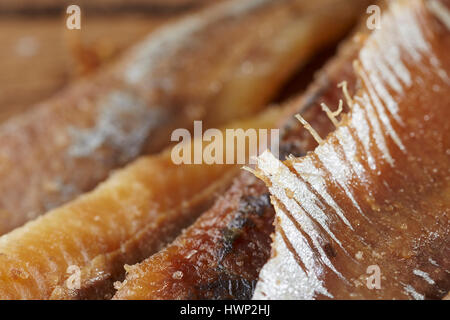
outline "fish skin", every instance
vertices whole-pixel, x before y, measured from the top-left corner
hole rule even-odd
[[[53,210],[35,220],[0,237],[0,299],[110,299],[114,291],[113,282],[123,279],[125,273],[124,265],[136,263],[156,252],[173,239],[199,215],[211,205],[216,197],[228,187],[239,170],[239,165],[207,164],[186,164],[176,165],[172,160],[172,147],[159,154],[140,158],[123,169],[119,170],[93,191],[84,195],[61,207]],[[269,129],[273,127],[279,112],[275,109],[269,109],[260,115],[249,120],[238,121],[227,125],[227,129],[239,128],[245,130],[249,128]],[[80,288],[70,286],[71,266],[80,269]],[[236,151],[230,146],[224,145],[223,154]],[[204,147],[211,142],[200,141]],[[194,148],[196,142],[192,142],[190,147]]]
[[[448,53],[450,46],[450,30],[420,0],[406,1],[392,1],[382,20],[382,28],[372,33],[365,41],[355,66],[361,87],[353,98],[352,110],[343,119],[336,130],[313,152],[302,158],[291,159],[282,163],[268,153],[259,158],[256,174],[268,185],[276,212],[276,230],[272,247],[272,257],[262,269],[253,299],[443,299],[450,287],[449,209],[450,205],[449,155],[450,145],[450,99],[448,95],[450,64]],[[379,287],[373,287],[376,270],[380,272]],[[410,37],[402,33],[406,28]]]
[[[357,10],[350,5],[362,1],[330,0],[315,1],[293,0],[253,0],[245,1],[237,0],[220,4],[158,29],[135,47],[130,49],[117,63],[72,85],[54,97],[0,125],[0,210],[1,214],[0,235],[5,233],[91,190],[115,169],[123,166],[141,155],[158,152],[168,145],[170,134],[176,128],[191,128],[194,120],[203,120],[205,127],[218,127],[232,120],[252,115],[264,107],[290,75],[320,48],[340,37],[355,18]],[[311,31],[321,26],[328,31],[311,38]],[[342,11],[338,18],[330,19],[336,10]]]
[[[127,276],[125,282],[115,285],[119,289],[113,299],[136,299],[140,300],[149,299],[249,299],[253,291],[260,266],[268,259],[270,251],[259,248],[270,248],[270,234],[273,230],[272,220],[274,213],[267,194],[265,204],[260,207],[260,213],[256,214],[252,203],[245,200],[256,201],[264,198],[264,194],[267,190],[263,184],[249,174],[245,173],[234,181],[233,185],[215,204],[211,209],[206,212],[189,228],[170,245],[143,262],[127,268]],[[250,206],[250,211],[244,213],[245,202]],[[254,249],[249,251],[249,246]]]
[[[260,270],[270,256],[271,235],[274,230],[273,225],[274,211],[272,207],[261,206],[269,193],[263,182],[246,172],[242,172],[234,181],[232,187],[208,210],[199,217],[195,223],[183,232],[177,239],[162,250],[140,263],[128,268],[125,281],[116,285],[118,289],[113,299],[124,300],[183,299],[250,299],[253,294]],[[352,61],[357,55],[360,45],[353,33],[340,47],[338,54],[329,61],[317,75],[315,80],[304,93],[286,104],[278,126],[281,130],[280,156],[284,158],[291,154],[299,156],[315,148],[316,142],[309,134],[303,134],[305,130],[292,120],[294,114],[300,112],[324,136],[335,128],[321,109],[320,103],[324,102],[330,105],[343,95],[337,84],[347,81],[350,92],[357,90],[356,78],[352,68]]]

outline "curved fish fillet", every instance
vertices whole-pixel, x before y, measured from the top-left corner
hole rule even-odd
[[[450,31],[441,18],[427,8],[422,0],[392,1],[383,17],[380,30],[373,32],[365,41],[354,68],[362,87],[352,99],[350,113],[315,151],[302,158],[293,158],[282,163],[267,152],[259,158],[256,174],[267,183],[276,212],[276,227],[271,258],[261,271],[254,298],[259,299],[406,299],[443,298],[450,288],[450,227],[449,223],[450,205],[450,98],[448,94],[450,87]]]
[[[353,21],[364,1],[332,0],[311,1],[301,0],[234,0],[218,5],[161,28],[151,35],[114,65],[91,77],[73,85],[63,92],[29,111],[0,125],[0,234],[5,233],[93,188],[107,177],[110,171],[128,163],[139,155],[159,151],[168,144],[171,131],[178,127],[190,128],[194,120],[204,120],[204,128],[218,126],[232,120],[254,114],[268,102],[287,78],[320,47],[338,38]],[[313,34],[316,29],[323,30],[318,34]]]
[[[114,281],[122,280],[125,272],[123,264],[134,264],[156,252],[186,227],[204,210],[210,206],[217,193],[230,185],[232,177],[236,175],[239,166],[235,165],[208,164],[177,165],[173,163],[170,149],[157,155],[144,157],[117,172],[93,191],[7,234],[0,237],[0,299],[32,299],[107,298],[112,296]],[[226,129],[239,128],[272,128],[280,111],[275,109],[267,111],[254,119],[235,123]],[[223,154],[234,153],[234,147],[230,144],[225,144]],[[80,276],[79,286],[72,284],[72,275],[76,276],[78,271]],[[198,142],[205,147],[210,143],[198,141],[191,144],[192,149]]]
[[[232,187],[221,198],[190,227],[170,245],[143,262],[127,268],[127,276],[124,282],[116,285],[117,292],[113,299],[153,300],[158,299],[251,299],[260,268],[269,259],[270,249],[270,235],[273,231],[273,219],[274,213],[264,184],[246,172],[236,179]]]

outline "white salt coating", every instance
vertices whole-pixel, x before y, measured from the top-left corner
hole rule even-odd
[[[402,42],[410,51],[407,52],[419,63],[423,58],[424,54],[428,55],[431,62],[435,68],[434,71],[446,82],[450,85],[450,78],[429,46],[418,23],[409,23],[409,21],[414,22],[414,12],[410,11],[403,15],[404,17],[404,21],[395,20],[394,22],[400,33]],[[439,2],[435,1],[427,1],[427,7],[430,13],[437,17],[446,27],[450,17],[450,13],[446,6]],[[394,10],[402,10],[399,4],[394,2],[392,6]],[[425,72],[430,72],[432,71],[424,69]]]
[[[127,161],[134,158],[140,152],[143,145],[148,138],[152,130],[157,127],[163,125],[168,115],[162,108],[148,108],[144,101],[140,100],[134,95],[125,92],[118,91],[108,94],[101,103],[98,116],[94,127],[88,129],[71,127],[68,130],[73,142],[68,149],[68,155],[75,157],[92,157],[96,150],[102,146],[106,146],[114,149],[121,150],[121,157],[120,161]]]
[[[386,113],[384,108],[376,92],[372,86],[364,70],[360,70],[360,75],[362,79],[366,85],[369,93],[370,98],[373,102],[376,109],[379,117],[384,126],[384,129],[393,140],[399,148],[401,150],[404,152],[406,151],[404,146],[401,140],[398,136],[391,123],[387,114]],[[398,119],[399,124],[403,125],[402,119]]]
[[[341,159],[340,155],[336,151],[333,144],[324,144],[316,148],[315,152],[318,156],[324,166],[329,172],[331,175],[331,177],[335,182],[338,185],[345,191],[346,196],[350,199],[352,203],[359,212],[364,216],[364,213],[355,199],[353,194],[350,189],[352,174],[351,170],[348,165],[348,163],[345,159]]]
[[[298,299],[299,295],[303,299],[313,299],[318,293],[332,298],[319,279],[325,266],[334,272],[342,279],[342,276],[334,267],[322,247],[323,240],[311,219],[305,213],[295,199],[287,196],[286,189],[296,196],[301,192],[297,186],[295,175],[269,152],[265,152],[258,159],[258,166],[271,182],[270,192],[285,205],[287,209],[298,224],[312,242],[313,249],[288,216],[281,211],[277,213],[283,229],[296,254],[300,257],[306,269],[306,273],[293,256],[279,232],[276,236],[275,243],[277,254],[265,267],[260,276],[265,279],[257,284],[254,299],[262,299],[269,295],[271,299]],[[302,204],[307,211],[314,210],[308,206],[312,206],[317,210],[321,210],[310,203]],[[269,273],[271,277],[264,277],[264,273]],[[297,286],[291,286],[294,280]],[[319,255],[314,252],[313,248],[318,251]],[[282,256],[282,261],[276,258]],[[282,287],[286,290],[278,290]]]
[[[336,130],[335,134],[338,140],[344,151],[345,156],[350,163],[352,167],[352,169],[356,174],[359,180],[363,182],[367,182],[367,174],[365,170],[360,161],[357,161],[357,146],[356,142],[350,132],[349,127],[340,127]]]
[[[299,184],[295,175],[283,164],[268,151],[265,151],[258,159],[258,168],[267,175],[271,182],[272,186],[268,189],[272,191],[274,195],[280,200],[293,215],[294,219],[298,222],[302,229],[307,233],[314,245],[316,250],[319,252],[321,261],[329,268],[339,276],[343,277],[334,267],[320,244],[324,241],[311,220],[305,213],[296,200],[300,199],[305,200],[308,198],[301,197],[301,193],[306,191]],[[322,211],[315,202],[316,201],[302,201],[302,205],[306,212],[314,218],[318,217],[318,213]],[[329,229],[327,223],[322,221],[321,225],[334,240],[342,247],[341,243],[337,240],[335,236]],[[292,199],[286,195],[286,189],[293,193],[296,199]],[[277,167],[277,171],[272,170]]]
[[[365,79],[363,79],[369,90],[372,99],[383,123],[395,142],[402,148],[400,143],[396,137],[387,117],[382,115],[382,104],[390,112],[392,116],[398,123],[402,125],[403,121],[398,114],[398,106],[387,88],[389,87],[393,89],[398,93],[404,92],[396,76],[402,79],[403,83],[408,87],[412,84],[410,75],[399,56],[399,52],[406,52],[418,63],[422,60],[424,54],[432,55],[429,45],[416,21],[414,9],[406,10],[397,2],[393,2],[390,6],[390,10],[397,18],[393,20],[390,15],[386,15],[382,18],[381,25],[385,28],[389,28],[390,32],[388,33],[378,30],[374,31],[369,39],[360,53],[359,58],[367,73],[363,75]],[[396,66],[394,75],[381,61],[378,53],[381,53],[383,61],[388,61],[388,66]],[[377,50],[374,48],[387,41],[390,43],[389,50]],[[377,52],[376,56],[370,52]],[[383,79],[387,81],[386,85]]]
[[[367,71],[370,82],[369,82],[373,89],[377,94],[384,102],[384,104],[393,117],[398,121],[396,122],[402,123],[402,121],[398,115],[398,106],[394,99],[389,93],[384,85],[384,83],[377,74],[373,70],[371,58],[370,60],[365,53],[369,50],[374,50],[366,47],[367,48],[361,49],[360,60],[365,70],[370,70],[372,71]]]
[[[154,81],[149,77],[162,62],[175,55],[181,50],[185,49],[195,43],[195,34],[202,30],[206,30],[207,26],[222,19],[239,15],[245,14],[255,9],[271,2],[273,0],[253,0],[251,1],[233,1],[224,3],[207,10],[207,15],[202,12],[188,17],[174,24],[159,29],[148,36],[141,45],[136,48],[129,60],[132,61],[125,67],[124,80],[130,84],[135,85],[145,80],[147,86],[158,85],[162,81],[159,78]],[[170,88],[171,79],[164,79]]]
[[[404,285],[404,289],[405,293],[410,295],[413,299],[418,300],[424,300],[425,296],[419,293],[410,285]]]
[[[423,271],[416,269],[417,270],[413,270],[413,273],[418,276],[422,278],[431,285],[434,285],[435,283],[435,282],[429,275],[429,274]]]
[[[366,119],[366,116],[363,110],[358,103],[354,103],[352,109],[352,116],[350,124],[353,127],[358,138],[362,143],[367,159],[368,164],[371,170],[376,171],[376,166],[375,159],[371,153],[370,148],[371,143],[370,140],[370,127]]]
[[[378,49],[374,53],[374,45],[372,41],[366,48],[362,49],[360,53],[360,57],[365,69],[373,72],[371,76],[376,77],[380,77],[384,80],[388,82],[391,87],[398,93],[402,93],[403,91],[402,87],[396,76],[395,76],[387,65],[383,63],[379,63]],[[377,53],[377,57],[374,57],[375,53]]]
[[[412,81],[411,76],[409,71],[404,64],[401,58],[400,49],[398,46],[389,46],[388,48],[384,48],[377,57],[383,61],[379,64],[387,64],[392,71],[396,74],[391,77],[397,77],[402,83],[408,87],[412,85]],[[379,47],[383,44],[378,43],[382,39],[374,39],[374,43]],[[402,90],[396,92],[402,95]],[[388,42],[390,36],[388,34]]]
[[[432,54],[428,43],[425,39],[424,35],[417,21],[414,10],[418,10],[413,6],[417,4],[413,4],[410,10],[405,10],[405,6],[396,1],[392,1],[390,4],[389,9],[396,18],[395,20],[387,16],[385,20],[390,20],[396,27],[389,29],[393,31],[391,35],[396,37],[394,44],[399,43],[407,54],[409,54],[415,61],[417,63],[421,61],[424,53],[427,54]],[[384,37],[384,33],[376,32],[375,37]]]
[[[439,267],[439,264],[436,264],[438,263],[431,258],[429,258],[428,261],[433,265]]]
[[[384,159],[393,167],[394,165],[394,161],[387,146],[383,132],[380,124],[379,119],[370,101],[370,100],[365,93],[363,96],[363,104],[368,114],[367,117],[368,118],[373,130],[373,137],[375,141],[377,146],[381,152]]]
[[[286,246],[280,234],[276,233],[273,245],[277,251],[277,255],[271,259],[268,265],[260,273],[260,281],[258,281],[253,298],[258,300],[265,299],[283,300],[296,299],[312,300],[318,293],[332,298],[324,286],[322,281],[314,274],[308,276],[298,265],[295,259]],[[302,252],[302,256],[306,258],[306,263],[314,260],[314,254],[310,249],[306,241],[303,237],[297,236],[296,243],[296,248],[297,252]],[[297,285],[292,286],[293,282]],[[268,283],[266,279],[270,279]]]
[[[328,193],[325,181],[325,172],[319,168],[314,165],[310,158],[306,158],[299,162],[294,162],[293,166],[297,173],[303,177],[312,187],[315,191],[323,197],[325,201],[329,206],[333,208],[336,213],[345,224],[353,231],[353,228],[348,220],[345,216],[342,210],[333,199],[331,195]]]

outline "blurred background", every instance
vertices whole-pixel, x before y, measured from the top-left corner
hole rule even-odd
[[[76,78],[89,74],[104,64],[114,60],[125,49],[137,42],[150,32],[164,23],[223,0],[74,0],[70,1],[60,0],[0,0],[0,122],[32,106],[36,103],[50,96]],[[82,30],[67,30],[66,25],[66,8],[72,4],[78,4],[82,9]]]

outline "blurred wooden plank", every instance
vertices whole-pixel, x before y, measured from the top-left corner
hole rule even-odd
[[[192,8],[197,8],[224,0],[74,0],[0,0],[0,7],[0,71],[0,122],[31,107],[36,103],[47,98],[78,76],[85,74],[112,60],[124,50],[160,25],[190,12]],[[79,4],[82,9],[82,31],[66,30],[65,25],[65,8],[70,4]]]
[[[75,78],[86,72],[112,60],[124,50],[163,23],[176,17],[149,17],[144,15],[126,14],[122,15],[86,17],[81,31],[70,31],[65,28],[65,20],[61,17],[20,18],[14,17],[0,19],[0,71],[0,122],[32,106],[36,103],[50,96]]]
[[[83,9],[90,11],[88,12],[113,13],[135,12],[143,10],[148,12],[152,12],[156,14],[178,12],[210,4],[216,3],[224,0],[2,0],[0,3],[0,13],[27,14],[45,13],[46,14],[56,14],[62,12],[68,5],[75,4],[79,5]]]

